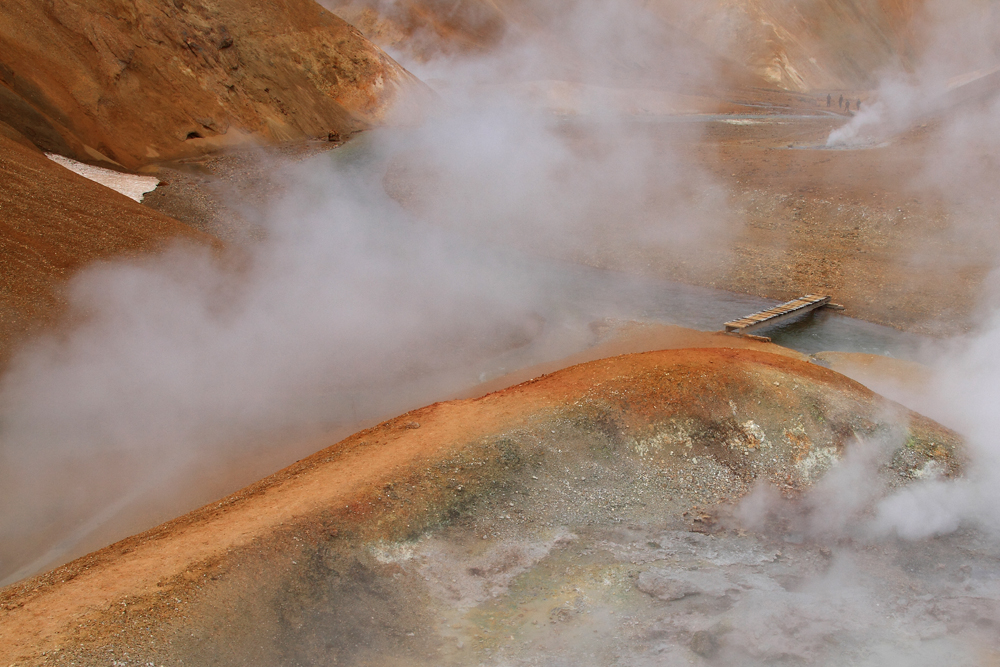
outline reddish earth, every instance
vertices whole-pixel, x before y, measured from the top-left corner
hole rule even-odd
[[[671,597],[632,556],[618,556],[614,567],[588,561],[592,546],[613,542],[658,551],[662,532],[704,534],[725,531],[724,511],[758,480],[768,480],[795,499],[856,441],[877,460],[879,479],[890,489],[934,471],[955,476],[961,463],[955,434],[874,394],[862,385],[772,346],[680,331],[632,329],[622,339],[551,368],[525,370],[479,391],[555,372],[485,396],[428,406],[334,443],[316,439],[318,453],[221,501],[0,592],[0,664],[138,663],[214,663],[465,664],[482,661],[509,636],[527,637],[537,595],[567,602],[544,612],[552,625],[574,618],[573,594],[605,576],[623,596],[615,610],[649,609],[636,590],[662,601]],[[224,229],[221,200],[205,182],[233,184],[267,190],[266,167],[239,154],[206,158],[197,177],[180,177],[142,207],[45,160],[36,147],[131,168],[205,153],[232,144],[347,135],[387,120],[393,103],[427,90],[355,29],[305,0],[250,7],[227,0],[153,5],[95,0],[84,9],[59,0],[46,4],[15,2],[0,8],[0,273],[0,359],[63,312],[66,278],[89,261],[158,251],[173,239],[222,247],[216,237],[252,243],[254,229]],[[828,152],[816,148],[847,115],[825,115],[826,87],[864,98],[875,70],[891,58],[912,56],[916,2],[813,2],[807,14],[780,11],[786,3],[748,2],[726,4],[737,37],[725,47],[714,13],[655,2],[664,24],[656,27],[721,77],[705,82],[659,70],[623,80],[613,67],[598,83],[668,81],[683,93],[714,94],[712,104],[728,114],[819,113],[815,121],[649,125],[645,139],[708,171],[723,185],[726,211],[716,243],[693,246],[624,242],[587,249],[531,248],[585,262],[775,298],[829,291],[856,316],[919,332],[948,333],[968,328],[996,247],[961,230],[961,213],[947,193],[919,186],[927,155],[942,137],[934,120],[879,149]],[[413,42],[417,56],[486,51],[530,30],[544,30],[552,15],[530,2],[467,3],[450,13],[435,3],[399,3],[400,14],[380,15],[366,4],[339,5],[373,40],[396,46]],[[450,187],[414,155],[404,155],[386,177],[387,190],[418,214],[433,215],[433,198]],[[807,563],[826,562],[830,544],[801,539],[787,526],[792,542],[770,542]],[[490,594],[514,589],[517,574],[541,591],[504,617]],[[455,574],[454,583],[399,554],[429,546]],[[563,132],[582,152],[600,150],[600,129],[568,126]],[[722,640],[689,627],[683,642],[701,656]],[[595,360],[596,356],[678,345],[698,348]],[[548,69],[571,80],[578,63],[553,58]],[[505,566],[496,545],[515,545],[520,555]],[[566,545],[580,539],[581,577]],[[985,154],[976,157],[990,177],[996,170]],[[754,87],[767,79],[786,91]],[[674,631],[648,626],[649,638]]]
[[[391,107],[404,114],[408,96],[426,98],[426,90],[416,79],[344,21],[307,0],[283,0],[260,5],[228,0],[164,3],[141,0],[94,0],[83,4],[61,0],[46,3],[12,0],[0,8],[0,119],[43,148],[82,160],[110,160],[133,169],[153,161],[197,155],[226,146],[325,137],[331,132],[346,134],[384,122]]]
[[[172,4],[97,0],[84,5],[58,0],[46,3],[12,1],[0,7],[0,193],[3,259],[0,298],[0,367],[26,337],[57,320],[65,305],[64,283],[77,269],[96,260],[157,251],[179,238],[222,247],[216,240],[73,174],[44,158],[38,148],[89,162],[133,169],[154,161],[201,155],[224,146],[269,143],[351,133],[387,121],[390,108],[403,117],[430,94],[420,82],[340,19],[307,0],[290,0],[260,6],[229,2],[176,2]]]
[[[928,183],[925,174],[944,140],[938,124],[914,131],[883,147],[864,150],[784,150],[789,144],[796,147],[821,145],[833,123],[808,130],[782,127],[755,139],[750,132],[724,132],[714,148],[699,148],[710,169],[733,185],[733,207],[746,216],[729,249],[718,258],[726,268],[715,284],[738,291],[755,290],[778,298],[817,291],[835,293],[854,316],[901,328],[946,335],[969,329],[975,322],[984,279],[995,264],[997,246],[988,238],[975,232],[968,210],[950,193]]]
[[[380,565],[352,566],[353,553],[398,540],[430,539],[462,525],[502,540],[554,524],[572,532],[617,515],[636,526],[709,521],[709,514],[688,516],[692,506],[708,508],[740,498],[756,479],[767,479],[792,495],[810,484],[857,439],[874,452],[884,440],[889,482],[897,485],[934,460],[952,473],[958,471],[957,436],[829,370],[793,358],[747,350],[699,349],[654,352],[606,359],[575,366],[481,398],[435,404],[367,429],[326,449],[219,502],[2,591],[1,658],[8,663],[57,664],[80,661],[88,664],[112,652],[132,664],[156,661],[238,663],[255,651],[265,659],[280,659],[289,649],[275,633],[294,589],[328,585],[311,577],[331,578],[343,592],[329,613],[340,614],[359,601],[346,591],[396,576]],[[434,613],[418,580],[379,604],[380,621],[366,630],[377,652],[381,625],[393,626]],[[404,636],[385,645],[379,657],[360,651],[349,637],[304,648],[312,661],[339,657],[349,664],[430,650],[425,636],[411,642]],[[614,495],[615,500],[567,504],[559,490],[564,485]],[[514,522],[503,520],[508,498],[524,506]],[[234,626],[223,622],[234,607],[247,616]],[[315,570],[316,558],[329,558],[331,570]]]
[[[321,4],[359,29],[369,38],[383,47],[407,50],[424,60],[443,55],[487,52],[499,46],[509,28],[508,20],[501,9],[491,2],[463,1],[452,3],[406,1],[389,4],[367,1],[324,0]]]
[[[78,269],[94,261],[130,257],[161,250],[172,241],[220,246],[215,239],[73,173],[45,157],[37,148],[0,135],[0,284],[0,366],[5,364],[14,348],[43,327],[53,324],[66,305],[65,281]]]
[[[968,211],[949,193],[928,185],[923,175],[943,139],[933,126],[913,132],[884,147],[861,150],[787,150],[787,146],[804,147],[821,145],[836,122],[820,123],[801,129],[794,124],[755,131],[729,125],[693,150],[715,174],[729,184],[732,206],[737,216],[730,243],[683,268],[664,262],[661,273],[736,291],[756,293],[782,299],[815,292],[834,294],[853,316],[901,328],[944,336],[969,329],[976,321],[984,280],[995,264],[997,248],[991,239],[975,232]]]
[[[622,355],[665,350],[676,350],[692,348],[723,348],[760,351],[808,362],[809,357],[791,349],[741,336],[734,336],[719,332],[704,332],[677,326],[634,322],[619,322],[611,321],[595,326],[598,342],[582,352],[551,362],[517,370],[474,387],[460,397],[478,397],[555,372],[570,366]]]

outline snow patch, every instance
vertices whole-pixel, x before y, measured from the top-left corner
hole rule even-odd
[[[138,202],[142,202],[144,194],[155,189],[159,183],[159,179],[155,177],[130,174],[120,172],[79,162],[58,154],[46,153],[48,158],[75,173],[118,192]]]

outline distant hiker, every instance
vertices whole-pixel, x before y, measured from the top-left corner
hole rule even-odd
[[[859,111],[860,111],[861,107],[861,101],[859,98],[856,102],[856,110]]]
[[[841,94],[838,101],[838,108],[843,108],[843,103],[844,99],[842,94]]]
[[[845,105],[845,111],[850,111],[850,101],[848,100],[846,100]]]
[[[827,107],[831,107],[832,103],[832,96],[828,93],[826,100],[826,105]]]

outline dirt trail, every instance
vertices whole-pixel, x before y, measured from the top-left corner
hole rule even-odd
[[[807,356],[785,347],[741,336],[732,335],[721,332],[704,332],[677,326],[636,322],[613,322],[603,322],[604,331],[598,331],[601,341],[586,350],[562,359],[518,370],[473,387],[461,397],[479,397],[575,365],[621,355],[656,351],[695,348],[721,348],[754,350],[807,361]]]

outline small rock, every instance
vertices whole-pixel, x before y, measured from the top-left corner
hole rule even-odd
[[[572,608],[564,605],[565,606],[559,606],[552,609],[549,614],[550,622],[553,623],[559,623],[568,621],[576,615],[576,611]]]
[[[718,651],[718,641],[712,633],[705,630],[694,632],[689,646],[692,651],[698,655],[708,658],[712,657]]]
[[[689,595],[703,594],[718,598],[726,595],[727,591],[734,587],[723,573],[716,571],[690,571],[672,572],[659,568],[654,568],[643,572],[638,576],[637,586],[641,591],[665,601],[672,601],[679,600]]]

